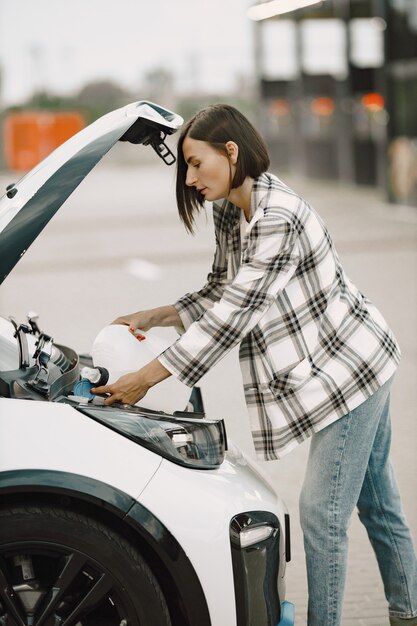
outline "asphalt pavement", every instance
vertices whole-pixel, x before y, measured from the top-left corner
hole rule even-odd
[[[107,155],[73,194],[3,284],[0,293],[0,314],[23,321],[28,310],[38,311],[41,327],[58,341],[82,352],[89,351],[100,329],[119,315],[171,302],[186,292],[201,287],[210,268],[214,246],[214,237],[210,210],[198,220],[198,233],[194,236],[187,235],[178,219],[175,204],[174,170],[157,161],[153,154],[136,156],[137,147],[131,146],[118,156]],[[403,505],[415,540],[417,536],[417,453],[417,406],[417,208],[391,206],[373,189],[342,186],[338,184],[300,179],[284,174],[282,178],[313,205],[326,221],[348,275],[381,310],[397,336],[402,349],[402,361],[394,382],[392,405],[393,427],[392,459],[403,500]],[[388,626],[387,608],[375,559],[365,533],[355,513],[350,530],[349,566],[342,626]],[[292,522],[292,560],[287,569],[287,597],[296,604],[296,626],[306,625],[307,590],[301,532],[298,520],[298,498],[305,470],[308,442],[280,461],[261,463],[288,507]],[[254,456],[238,367],[237,350],[233,350],[201,382],[208,417],[225,418],[228,435],[250,455]],[[16,181],[16,174],[0,171],[0,194],[8,183]],[[161,328],[160,334],[175,339],[174,330]]]

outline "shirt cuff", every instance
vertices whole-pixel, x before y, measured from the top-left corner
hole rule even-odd
[[[157,358],[158,361],[174,376],[180,381],[190,387],[194,387],[194,384],[189,382],[183,377],[180,368],[176,367],[174,363],[165,356],[165,353],[161,353]]]
[[[193,358],[190,362],[189,355],[181,347],[181,337],[157,357],[158,361],[173,375],[179,380],[191,388],[196,385],[199,380],[206,374],[209,368]]]
[[[173,304],[173,306],[178,314],[180,318],[185,330],[187,330],[190,325],[195,321],[193,317],[188,313],[187,308],[185,304],[183,304],[181,299]],[[181,335],[184,331],[180,332]],[[178,327],[177,328],[178,331]]]

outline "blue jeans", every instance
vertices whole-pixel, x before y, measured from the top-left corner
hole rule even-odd
[[[409,530],[401,510],[400,498],[388,456],[391,438],[389,406],[391,379],[359,407],[317,433],[312,438],[306,474],[300,498],[300,516],[304,537],[309,591],[308,626],[340,626],[347,561],[348,540],[347,531],[353,510],[357,505],[360,520],[364,524],[376,555],[391,616],[406,618],[417,616],[417,562]]]

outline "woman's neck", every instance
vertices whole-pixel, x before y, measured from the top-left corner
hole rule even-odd
[[[229,195],[227,199],[235,205],[244,211],[246,218],[248,222],[250,218],[251,195],[254,179],[249,177],[246,177],[243,183],[238,187],[231,190]]]

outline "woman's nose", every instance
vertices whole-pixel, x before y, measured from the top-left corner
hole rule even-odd
[[[195,174],[192,169],[188,168],[187,171],[186,177],[186,181],[185,182],[187,186],[193,186],[196,184],[197,180],[197,178]]]

